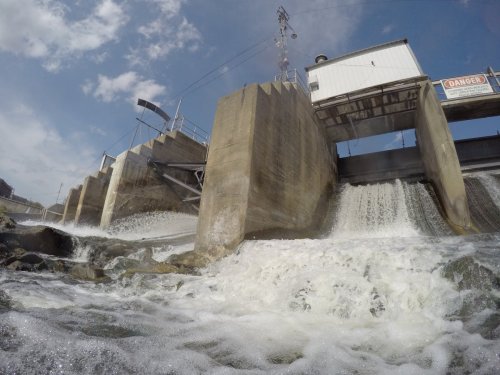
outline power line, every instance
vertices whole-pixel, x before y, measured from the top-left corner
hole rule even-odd
[[[178,97],[182,94],[187,95],[185,94],[191,93],[205,86],[232,70],[254,57],[261,53],[269,47],[267,46],[250,55],[246,58],[230,68],[217,75],[208,81],[204,83],[193,88],[196,84],[200,82],[214,72],[255,48],[268,41],[271,38],[267,37],[259,41],[246,48],[238,53],[215,68],[211,70],[179,92],[174,98]],[[133,131],[135,130],[136,126],[121,136],[118,140],[114,142],[111,146],[107,147],[108,150],[112,148],[116,145],[121,141]],[[99,155],[92,163],[92,164],[84,170],[89,171],[95,163],[103,156]],[[191,121],[187,120],[196,126],[198,126]],[[76,181],[77,179],[73,180]],[[193,89],[189,90],[191,88]]]
[[[368,4],[375,5],[382,3],[394,3],[413,2],[417,3],[418,2],[426,2],[430,3],[441,2],[453,2],[457,3],[457,0],[376,0],[378,1],[372,0],[366,0],[364,1],[352,2],[332,5],[320,8],[310,9],[305,10],[301,11],[291,14],[291,16],[301,15],[302,14],[318,12],[322,12],[326,10],[334,9],[344,7],[351,7],[360,5],[364,5]],[[496,0],[481,0],[487,2],[494,1],[498,1]]]
[[[173,98],[174,99],[178,98],[181,96],[194,91],[194,90],[187,91],[207,77],[221,68],[248,52],[266,42],[271,38],[267,37],[253,44],[246,48],[227,60],[222,63],[206,73],[199,78],[177,93]],[[226,71],[221,74],[227,73]],[[243,60],[246,61],[248,60]]]
[[[265,51],[268,47],[269,46],[265,46],[265,47],[248,56],[247,58],[239,62],[239,63],[224,71],[207,81],[200,85],[196,86],[191,90],[187,91],[184,95],[186,95],[198,90],[199,89],[209,84],[219,78],[223,75],[234,69],[239,66],[256,56]]]

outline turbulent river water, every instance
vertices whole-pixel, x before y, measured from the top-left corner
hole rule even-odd
[[[319,239],[245,241],[235,253],[201,270],[199,275],[163,274],[138,274],[122,278],[114,260],[106,267],[113,281],[106,283],[80,282],[62,274],[0,271],[0,374],[500,374],[500,234],[498,230],[499,178],[492,175],[481,174],[468,176],[468,192],[488,214],[477,220],[493,227],[490,233],[455,237],[441,217],[431,190],[425,185],[396,182],[365,186],[343,186],[337,196],[332,232]],[[79,236],[103,236],[132,240],[155,237],[158,241],[152,257],[160,262],[172,254],[190,250],[196,227],[196,217],[169,212],[126,219],[107,233],[97,229],[67,226],[61,229]],[[82,248],[74,257],[84,260],[88,249]],[[129,257],[140,258],[142,249]]]

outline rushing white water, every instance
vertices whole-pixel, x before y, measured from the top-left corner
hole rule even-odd
[[[10,308],[0,309],[0,373],[13,374],[37,373],[92,374],[285,374],[500,374],[500,315],[495,304],[500,296],[496,285],[487,283],[485,271],[475,287],[458,288],[466,275],[457,268],[452,279],[443,278],[444,268],[452,260],[472,258],[498,275],[500,268],[498,253],[500,233],[463,237],[442,235],[430,236],[419,225],[423,209],[430,223],[440,223],[435,207],[424,207],[432,201],[422,187],[397,183],[358,187],[346,186],[341,193],[334,230],[327,239],[245,241],[234,254],[212,264],[197,275],[166,274],[158,275],[138,274],[103,284],[75,282],[62,275],[0,271],[0,288],[8,297]],[[171,253],[187,246],[173,244],[161,251]],[[143,238],[135,225],[136,238]]]
[[[482,184],[488,192],[496,206],[500,209],[500,175],[493,175],[483,172],[479,173],[473,174],[480,179]]]
[[[184,236],[192,235],[196,234],[197,217],[192,215],[182,213],[170,212],[152,212],[150,213],[132,215],[124,219],[117,220],[110,228],[105,230],[98,227],[82,225],[75,225],[71,223],[65,225],[53,223],[51,226],[77,236],[91,236],[129,240],[154,239],[166,239]],[[22,225],[46,225],[46,222],[34,221],[24,221]]]
[[[385,183],[363,186],[353,186],[348,184],[343,187],[331,237],[340,238],[409,237],[424,234],[438,234],[442,235],[451,234],[451,230],[447,226],[436,207],[425,186],[419,183],[409,184],[397,180],[392,183]]]
[[[170,255],[192,250],[193,246],[191,242],[195,235],[197,223],[197,217],[189,214],[170,212],[152,212],[150,213],[138,214],[130,216],[124,219],[118,220],[109,228],[105,230],[97,227],[70,224],[49,224],[53,227],[79,237],[98,237],[131,241],[152,240],[156,241],[156,245],[152,247],[153,255],[153,259],[157,261],[165,261]],[[88,261],[89,255],[93,250],[90,245],[80,244],[75,250],[72,260],[79,262],[84,262]],[[46,223],[38,221],[26,221],[21,224],[30,226],[39,225],[46,225]],[[187,239],[183,243],[172,246],[170,242],[177,239]],[[134,254],[129,257],[134,258]]]
[[[394,184],[388,183],[363,186],[355,186],[347,185],[344,190],[340,200],[340,207],[336,216],[336,222],[332,236],[337,237],[384,237],[404,237],[417,235],[418,231],[413,226],[409,216],[405,201],[405,194],[401,183],[398,179]]]

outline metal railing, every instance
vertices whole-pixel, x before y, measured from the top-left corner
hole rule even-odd
[[[491,94],[496,94],[500,93],[500,72],[489,71],[488,73],[478,73],[481,74],[485,74],[488,81],[493,91]],[[437,94],[440,101],[451,100],[447,98],[447,97],[443,87],[440,80],[432,82]],[[485,93],[474,95],[475,96],[481,96],[490,95]]]
[[[308,95],[309,95],[309,91],[308,86],[306,82],[298,72],[297,69],[293,69],[286,72],[286,76],[281,75],[283,74],[275,75],[274,80],[274,81],[278,81],[289,82],[297,84],[298,87],[301,87],[304,92]]]
[[[199,143],[203,144],[208,145],[210,138],[210,134],[192,122],[183,115],[179,115],[176,119],[173,120],[169,131],[179,131],[187,136],[191,138]]]

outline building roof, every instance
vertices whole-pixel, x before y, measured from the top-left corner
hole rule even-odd
[[[343,60],[344,59],[353,57],[359,55],[365,54],[368,52],[388,47],[394,45],[404,44],[408,44],[408,40],[406,39],[402,39],[381,44],[362,49],[357,51],[351,52],[347,54],[320,62],[309,66],[304,69],[308,71],[311,69],[326,65]]]

